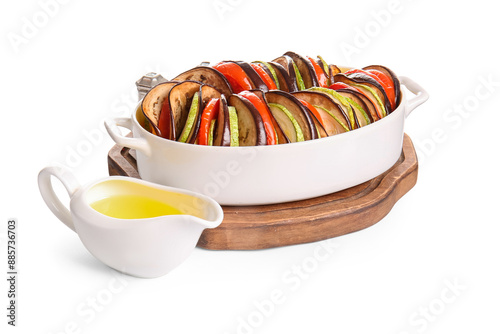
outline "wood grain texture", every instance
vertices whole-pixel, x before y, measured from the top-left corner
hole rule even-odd
[[[418,172],[418,160],[411,140],[405,133],[402,153],[399,159],[391,169],[371,180],[346,190],[306,200],[278,204],[257,206],[223,206],[224,219],[220,226],[214,229],[206,229],[201,236],[197,246],[204,248],[218,250],[244,250],[263,249],[318,241],[358,231],[373,225],[389,213],[396,202],[416,184]],[[119,175],[139,177],[134,151],[115,145],[108,154],[109,175]]]

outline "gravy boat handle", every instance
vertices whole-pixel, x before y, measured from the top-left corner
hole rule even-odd
[[[60,180],[66,189],[70,197],[80,188],[80,185],[73,174],[65,167],[55,166],[50,166],[41,170],[38,176],[38,184],[42,197],[46,204],[56,217],[76,233],[70,211],[61,202],[55,193],[52,185],[51,176],[53,176]]]

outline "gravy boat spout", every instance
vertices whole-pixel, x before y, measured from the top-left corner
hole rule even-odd
[[[43,199],[55,215],[64,223],[76,232],[85,246],[95,257],[114,269],[133,276],[148,278],[158,277],[166,274],[183,262],[192,252],[205,228],[216,228],[223,220],[223,211],[219,204],[207,196],[190,191],[161,185],[133,178],[115,176],[102,179],[84,187],[80,186],[70,171],[61,167],[47,167],[39,173],[39,186]],[[58,178],[66,188],[71,198],[69,211],[62,204],[54,193],[51,182],[51,176]]]

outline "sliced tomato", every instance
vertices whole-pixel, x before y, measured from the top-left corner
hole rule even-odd
[[[215,120],[218,114],[219,108],[220,99],[216,98],[212,98],[207,104],[204,109],[202,113],[199,132],[198,137],[198,145],[209,145],[210,130],[211,126],[212,120]]]
[[[257,64],[251,63],[250,62],[251,67],[255,70],[264,82],[266,86],[267,86],[269,90],[273,90],[277,89],[277,87],[274,81],[262,67]]]
[[[229,82],[234,93],[238,93],[242,91],[247,90],[253,89],[251,81],[248,77],[245,72],[238,64],[231,62],[220,62],[212,67],[217,70],[223,74]]]
[[[322,118],[320,114],[317,110],[312,104],[307,101],[300,99],[299,100],[300,102],[314,114],[323,127],[325,127],[324,123],[323,122]]]
[[[273,125],[272,116],[266,103],[258,97],[255,93],[248,91],[243,91],[238,94],[251,102],[255,107],[261,116],[263,122],[266,135],[267,145],[273,145],[277,144],[276,134],[275,129]]]
[[[396,101],[395,90],[393,81],[389,76],[382,72],[374,69],[368,69],[367,72],[373,74],[381,84],[383,87],[389,99],[391,106],[391,107],[393,111],[396,107]]]
[[[345,72],[346,75],[352,73],[362,73],[367,75],[379,82],[383,88],[388,98],[391,105],[391,109],[394,110],[395,108],[396,102],[394,86],[392,79],[382,72],[373,69],[367,70],[353,69]]]
[[[328,87],[328,78],[325,72],[324,71],[314,59],[308,56],[307,57],[307,58],[312,64],[315,72],[318,79],[318,82],[321,87]]]
[[[336,82],[329,86],[329,88],[334,90],[343,89],[351,89],[360,92],[356,87],[354,87],[342,82]]]

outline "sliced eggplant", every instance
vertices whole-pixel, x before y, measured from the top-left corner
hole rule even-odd
[[[280,104],[274,103],[269,103],[268,105],[273,116],[281,126],[284,132],[291,142],[299,142],[305,140],[303,131],[301,127],[296,119],[288,109],[284,106]]]
[[[186,122],[193,97],[200,89],[202,85],[200,82],[194,81],[184,81],[176,85],[170,90],[168,98],[171,112],[173,119],[174,128],[176,134],[180,134],[184,127]]]
[[[268,91],[269,89],[260,76],[250,64],[246,62],[242,61],[237,61],[239,62],[236,62],[244,71],[251,81],[254,89],[259,89],[264,91]]]
[[[290,80],[289,92],[293,92],[301,90],[300,89],[299,81],[303,83],[301,76],[300,78],[300,73],[296,65],[291,57],[287,55],[283,55],[283,56],[277,58],[272,61],[272,63],[277,63],[279,64],[286,70]]]
[[[227,96],[229,96],[232,94],[232,90],[227,80],[224,75],[215,69],[211,67],[205,66],[199,66],[194,68],[180,74],[172,80],[180,81],[184,81],[189,80],[194,81],[198,81],[202,83],[207,84],[212,86]]]
[[[355,126],[355,119],[351,108],[347,100],[342,95],[338,93],[334,90],[329,88],[319,87],[313,87],[309,89],[308,88],[308,92],[320,93],[324,95],[334,102],[337,107],[340,108],[341,114],[344,116],[339,118],[340,121],[344,122],[344,118],[346,123],[342,123],[351,131]],[[328,109],[330,105],[324,106]],[[326,100],[322,100],[326,103]]]
[[[280,90],[288,92],[297,91],[296,83],[294,83],[284,66],[280,64],[275,62],[268,62],[268,63],[275,71],[279,84]]]
[[[275,130],[277,137],[277,143],[280,144],[289,143],[290,141],[283,131],[283,130],[280,125],[273,116],[272,118],[273,126]],[[258,96],[262,101],[264,101],[265,105],[268,106],[268,103],[265,96],[264,92],[263,92],[259,90],[252,90],[252,92]],[[269,108],[268,108],[271,115],[272,117],[272,114]]]
[[[363,70],[365,70],[372,69],[377,70],[385,74],[390,78],[392,79],[395,93],[396,101],[396,108],[398,107],[401,101],[401,89],[400,82],[397,76],[393,71],[386,67],[381,65],[371,65],[363,68]]]
[[[266,145],[266,134],[262,118],[257,110],[250,101],[241,96],[232,94],[228,100],[228,105],[235,107],[238,115],[239,146],[253,146]]]
[[[354,90],[348,89],[338,89],[337,92],[346,98],[352,107],[359,122],[360,127],[367,125],[373,122],[373,117],[371,113],[376,113],[375,109],[370,101],[362,94]]]
[[[217,120],[217,124],[214,135],[213,146],[230,146],[231,144],[230,122],[229,111],[227,101],[224,95],[221,95],[221,98],[219,106],[219,111]]]
[[[328,95],[319,91],[304,91],[302,92],[297,92],[293,94],[296,98],[307,101],[316,108],[322,114],[318,108],[319,107],[323,112],[327,111],[328,115],[335,119],[337,122],[341,123],[342,127],[347,131],[351,130],[353,128],[350,121],[348,116],[344,108],[335,101]],[[332,135],[331,130],[333,128],[338,128],[332,125],[328,126],[325,123],[325,129],[329,135]],[[339,133],[336,131],[334,134]]]
[[[318,112],[321,116],[324,126],[324,128],[329,137],[330,136],[350,131],[349,130],[340,119],[335,116],[331,111],[321,106],[317,105],[313,107],[315,107]]]
[[[369,118],[370,122],[371,123],[376,121],[380,119],[378,115],[377,110],[375,106],[371,100],[361,91],[354,87],[347,85],[346,86],[348,87],[344,88],[335,90],[340,94],[345,95],[340,93],[345,92],[351,93],[355,95],[363,101],[367,108],[365,110]]]
[[[265,97],[269,105],[272,103],[284,106],[293,116],[297,121],[299,125],[303,132],[304,140],[318,139],[318,134],[315,128],[314,122],[310,114],[307,110],[297,98],[289,93],[283,92],[284,91],[273,90],[265,94]],[[284,129],[282,130],[286,133]]]
[[[343,82],[351,86],[356,88],[362,92],[366,97],[370,99],[377,110],[377,114],[378,118],[382,118],[386,116],[388,111],[390,111],[390,104],[388,100],[384,90],[378,82],[372,78],[366,75],[357,73],[353,73],[347,76],[342,73],[340,73],[334,76],[334,82]]]
[[[327,133],[325,128],[311,110],[310,112],[311,116],[314,122],[316,129],[318,133],[319,138],[321,138],[328,137],[328,133]],[[306,109],[308,109],[307,106]]]
[[[368,75],[361,73],[353,73],[346,75],[356,83],[369,87],[369,90],[376,93],[376,97],[377,101],[381,102],[383,106],[385,112],[384,116],[388,115],[392,111],[391,107],[390,102],[382,85],[376,80]]]
[[[316,87],[320,86],[313,66],[310,61],[306,58],[294,52],[289,51],[284,54],[291,57],[296,65],[299,71],[304,83],[305,89],[312,87]]]
[[[209,101],[214,98],[218,98],[217,99],[221,97],[221,92],[215,88],[211,86],[207,85],[202,85],[201,90],[201,94],[203,105],[203,109]]]
[[[166,100],[168,108],[168,95],[173,86],[179,83],[178,81],[169,81],[157,85],[150,90],[143,99],[141,106],[143,113],[156,133],[164,138],[171,139],[176,136],[174,134],[168,133],[172,123],[168,110],[165,112],[164,116],[160,116],[165,102]]]
[[[322,57],[318,55],[316,60],[318,64],[323,70],[327,75],[330,75],[330,69],[328,64]]]

